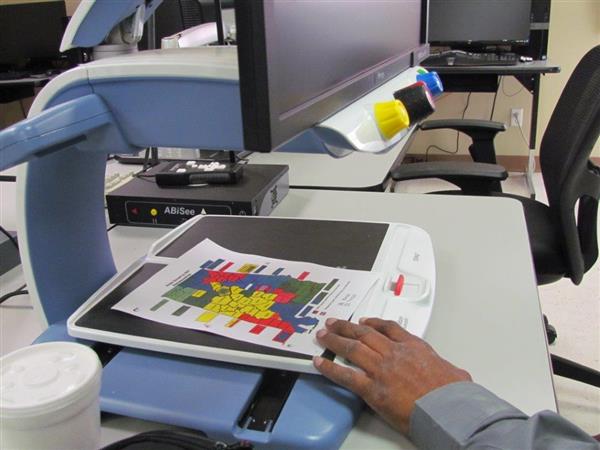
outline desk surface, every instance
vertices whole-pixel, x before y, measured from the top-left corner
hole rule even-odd
[[[436,304],[426,338],[442,356],[470,371],[474,379],[530,414],[542,409],[556,410],[550,367],[532,263],[522,211],[518,203],[508,199],[303,190],[292,190],[274,212],[275,216],[405,222],[420,226],[431,234],[437,265],[437,285]],[[343,445],[344,449],[376,448],[381,449],[413,448],[411,444],[368,411],[363,414]],[[164,229],[117,227],[108,232],[117,267],[122,268],[143,254],[152,242],[168,231]],[[5,307],[0,310],[3,338],[12,341],[1,348],[28,345],[36,326],[32,311]],[[138,432],[165,426],[118,416],[106,416],[103,420],[102,441],[106,444]],[[503,228],[503,239],[490,236],[489,230]],[[5,325],[18,322],[19,326],[10,326],[10,334],[4,334]]]
[[[23,78],[14,79],[6,80],[0,80],[0,87],[7,87],[15,85],[28,85],[26,84],[38,85],[45,84],[55,76],[39,75],[41,76],[35,76]]]
[[[335,158],[327,154],[286,152],[252,153],[247,158],[249,164],[272,164],[289,166],[289,185],[293,188],[385,191],[386,183],[390,180],[389,171],[395,165],[400,163],[409,146],[407,145],[411,138],[412,132],[386,153],[376,154],[354,152],[342,158]],[[160,157],[180,159],[199,157],[200,155],[193,151],[182,149],[164,149]],[[122,173],[141,169],[141,165],[122,165],[110,160],[107,169],[107,175],[118,172]],[[115,168],[121,165],[121,169]]]
[[[274,216],[406,222],[419,225],[431,234],[438,268],[436,304],[426,339],[446,358],[470,371],[474,379],[530,414],[543,409],[556,410],[549,362],[532,264],[522,211],[518,203],[504,199],[493,199],[352,192],[292,190],[274,212]],[[362,416],[344,444],[343,449],[386,449],[413,448],[409,442],[368,411]],[[122,266],[164,231],[159,229],[117,227],[109,233],[117,265]],[[159,427],[155,424],[112,416],[103,422],[103,437],[105,444],[133,433]],[[489,229],[503,227],[505,239],[490,239]]]
[[[441,74],[484,74],[509,75],[524,75],[533,74],[556,73],[560,72],[560,67],[546,60],[537,60],[529,62],[520,62],[515,65],[507,66],[445,66],[423,65],[429,70],[433,70]]]
[[[386,153],[382,154],[374,154],[358,152],[354,152],[344,158],[334,158],[327,154],[313,154],[284,152],[254,153],[248,157],[250,164],[285,164],[289,166],[290,187],[299,188],[383,191],[389,178],[389,171],[393,166],[401,161],[408,148],[409,135],[402,139],[396,146]]]
[[[274,212],[275,216],[402,222],[414,224],[426,230],[431,236],[436,257],[437,284],[436,301],[429,329],[425,337],[445,357],[470,371],[475,379],[527,412],[532,412],[542,408],[555,408],[544,329],[542,321],[536,283],[522,208],[517,202],[507,199],[493,199],[480,197],[313,191],[293,190]],[[527,395],[516,393],[517,379],[527,384]],[[496,238],[490,230],[503,229],[503,239]],[[528,384],[533,379],[538,380],[535,386]]]

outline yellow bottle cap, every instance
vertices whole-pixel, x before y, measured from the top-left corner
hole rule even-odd
[[[381,133],[386,139],[390,139],[399,132],[409,126],[410,122],[407,110],[402,102],[398,100],[394,100],[386,102],[382,102],[375,104],[374,109],[375,119]]]

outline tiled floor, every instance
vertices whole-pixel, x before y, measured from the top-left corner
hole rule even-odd
[[[551,352],[594,368],[600,371],[600,261],[588,272],[579,286],[573,285],[570,280],[564,279],[558,282],[540,287],[539,292],[542,309],[558,332],[558,339],[551,347]],[[559,377],[554,377],[560,413],[591,434],[600,434],[600,389]],[[443,181],[435,180],[416,180],[396,184],[395,192],[428,192],[445,189],[453,185]],[[528,195],[523,174],[511,174],[508,180],[502,183],[505,192]],[[547,202],[540,173],[534,175],[534,182],[537,200]]]

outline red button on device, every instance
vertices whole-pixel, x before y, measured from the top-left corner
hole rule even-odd
[[[400,296],[401,293],[404,285],[404,281],[405,281],[404,275],[400,274],[396,282],[394,290],[394,295],[396,296]]]

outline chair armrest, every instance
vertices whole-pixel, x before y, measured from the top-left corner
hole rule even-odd
[[[504,167],[493,164],[465,162],[432,162],[429,163],[401,164],[390,171],[391,178],[396,182],[405,180],[431,178],[437,178],[442,179],[458,186],[465,194],[476,195],[487,195],[493,192],[499,192],[499,182],[508,178],[508,173]]]
[[[467,134],[472,131],[479,131],[490,132],[494,135],[499,132],[506,131],[506,127],[505,123],[484,120],[468,119],[444,119],[440,120],[430,120],[422,123],[419,127],[423,131],[439,129],[452,129],[463,132]]]
[[[420,125],[420,129],[425,131],[439,129],[452,129],[466,134],[471,138],[472,143],[469,147],[469,151],[474,162],[496,164],[496,156],[493,142],[497,133],[507,130],[504,123],[481,120],[465,119],[451,119],[449,120],[433,120],[425,122]]]
[[[413,179],[432,178],[439,178],[447,176],[456,176],[476,178],[487,178],[499,181],[505,180],[508,176],[506,169],[502,166],[493,164],[466,162],[428,162],[422,163],[401,164],[393,168],[390,173],[393,180],[398,181]]]

